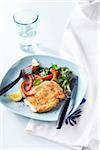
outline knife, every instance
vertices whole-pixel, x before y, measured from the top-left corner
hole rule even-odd
[[[76,76],[72,78],[70,85],[71,91],[72,91],[70,96],[65,96],[65,99],[63,105],[59,114],[57,122],[56,129],[61,129],[63,122],[65,118],[66,112],[67,114],[68,107],[70,103],[70,101],[73,101],[73,104],[76,98],[78,86],[78,76]]]

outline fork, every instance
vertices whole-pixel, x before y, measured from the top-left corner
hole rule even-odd
[[[29,66],[28,66],[20,70],[20,73],[18,77],[13,81],[0,90],[0,97],[2,95],[14,86],[21,78],[30,74],[32,74],[33,70],[32,65],[31,65]],[[35,71],[35,70],[34,69],[34,71]]]

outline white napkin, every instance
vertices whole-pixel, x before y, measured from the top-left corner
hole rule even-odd
[[[94,21],[98,21],[99,20],[100,22],[100,1],[98,0],[85,0],[87,1],[81,0],[80,3],[80,4],[82,8],[82,10],[87,17]]]
[[[64,33],[63,40],[61,48],[59,52],[59,56],[65,59],[70,60],[82,66],[87,70],[88,78],[88,87],[86,95],[87,102],[86,102],[82,116],[77,125],[73,127],[69,125],[64,124],[61,130],[57,130],[55,124],[55,122],[45,122],[33,120],[31,119],[28,124],[25,130],[27,133],[45,138],[55,142],[60,143],[66,146],[71,145],[88,145],[88,142],[93,139],[97,139],[97,131],[98,133],[97,126],[98,128],[97,120],[98,116],[96,115],[97,113],[97,108],[96,110],[97,104],[97,84],[96,80],[97,76],[97,36],[98,25],[97,22],[94,22],[88,19],[84,14],[81,9],[80,5],[77,5],[75,10],[74,11],[65,28]],[[83,147],[77,147],[76,149],[80,148],[81,149]]]

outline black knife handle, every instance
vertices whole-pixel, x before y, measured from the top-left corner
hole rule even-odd
[[[10,89],[19,81],[21,77],[19,75],[19,77],[9,84],[2,89],[0,91],[0,97],[2,95]]]
[[[66,99],[65,99],[64,103],[61,109],[60,113],[58,117],[56,129],[60,129],[62,126],[63,122],[65,118],[66,112],[67,112],[70,101],[71,98],[69,97]]]

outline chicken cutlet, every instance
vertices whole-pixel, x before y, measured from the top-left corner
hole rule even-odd
[[[34,96],[26,97],[24,100],[24,101],[26,104],[27,105],[30,107],[33,112],[46,112],[51,110],[56,107],[59,103],[60,101],[64,99],[65,95],[62,88],[54,81],[45,81],[43,82],[39,85],[36,86],[32,88],[31,92],[34,93]]]

